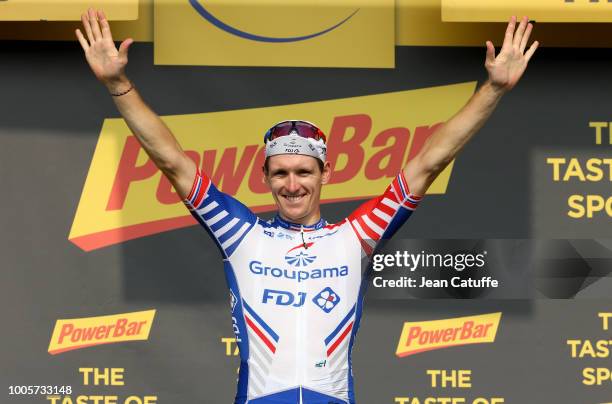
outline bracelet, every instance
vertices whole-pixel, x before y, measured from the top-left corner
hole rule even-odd
[[[130,82],[130,87],[126,90],[122,92],[118,93],[110,93],[112,96],[117,97],[122,96],[128,93],[133,89],[134,89],[134,85]]]

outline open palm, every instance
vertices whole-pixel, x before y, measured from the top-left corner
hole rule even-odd
[[[133,41],[130,37],[122,42],[118,50],[113,41],[109,24],[103,12],[89,9],[87,13],[83,14],[81,18],[87,39],[79,29],[76,30],[77,37],[85,53],[86,59],[95,76],[103,83],[108,83],[119,79],[123,74],[128,61],[128,49]]]
[[[504,90],[510,90],[517,84],[524,72],[539,44],[536,40],[526,52],[525,51],[533,26],[529,21],[527,17],[523,17],[517,29],[516,27],[517,19],[513,16],[508,24],[502,47],[496,58],[495,53],[495,49],[491,41],[487,41],[487,50],[485,66],[489,74],[489,79],[492,84]]]

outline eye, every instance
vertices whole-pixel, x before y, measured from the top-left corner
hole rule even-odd
[[[303,169],[304,170],[299,170],[298,173],[299,176],[304,177],[308,176],[312,174],[312,171]]]

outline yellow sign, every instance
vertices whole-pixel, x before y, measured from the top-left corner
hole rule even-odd
[[[251,2],[219,0],[160,0],[155,2],[155,64],[182,65],[286,66],[325,67],[394,67],[395,26],[394,21],[394,0],[369,1],[365,0],[303,1],[292,0]]]
[[[480,0],[442,0],[442,21],[484,22],[507,21],[510,16],[527,16],[531,19],[540,22],[612,22],[612,4],[607,0],[488,0],[484,2]]]
[[[221,190],[236,197],[256,212],[275,209],[274,201],[262,180],[263,150],[263,134],[274,123],[285,118],[300,118],[316,122],[328,136],[328,158],[333,168],[331,183],[323,187],[322,203],[326,203],[372,197],[379,194],[412,156],[416,154],[438,124],[448,119],[465,104],[475,90],[476,82],[350,98],[290,105],[209,113],[168,116],[162,117],[189,156],[208,174]],[[171,187],[141,148],[122,119],[106,119],[103,125],[68,239],[86,251],[131,239],[191,225],[195,222]],[[445,193],[452,169],[451,163],[430,188],[429,193]]]
[[[484,62],[485,48],[485,41],[490,40],[498,46],[502,43],[507,23],[511,16],[510,12],[505,10],[505,17],[494,20],[500,22],[466,22],[442,21],[442,0],[396,0],[396,45],[401,46],[475,46],[482,47],[482,57]],[[532,35],[533,40],[537,39],[544,47],[612,47],[612,35],[608,35],[609,27],[604,24],[591,24],[586,22],[574,23],[570,26],[566,23],[556,23],[537,24]],[[576,0],[575,4],[567,2],[568,7],[587,3],[587,0]],[[597,7],[599,3],[590,3],[591,6]],[[520,16],[523,10],[519,10],[515,13]],[[490,3],[482,1],[481,5]],[[515,4],[509,0],[507,4]],[[531,13],[527,16],[534,18]]]
[[[97,345],[129,341],[147,340],[150,332],[156,310],[144,311],[95,317],[57,320],[50,341],[48,352],[53,355],[68,351]]]
[[[138,17],[138,0],[62,0],[61,2],[45,0],[11,0],[9,1],[0,1],[0,20],[5,21],[38,21],[42,20],[51,21],[79,21],[81,14],[90,7],[98,9],[103,9],[109,20],[136,20]]]
[[[405,322],[401,333],[396,352],[397,357],[403,357],[427,351],[462,345],[494,342],[501,317],[501,312],[489,314],[423,322]]]
[[[453,22],[441,20],[442,7],[441,0],[395,0],[395,46],[483,46],[488,39],[500,46],[508,18],[495,22]],[[581,47],[612,47],[612,36],[606,34],[606,25],[583,23],[573,23],[571,31],[565,23],[549,23],[539,25],[532,36],[544,46]],[[0,39],[17,40],[75,40],[74,30],[80,25],[75,21],[35,21],[6,21],[0,25]],[[138,0],[138,20],[121,21],[120,15],[110,14],[111,28],[115,39],[119,41],[131,36],[137,42],[153,42],[153,0]],[[0,20],[9,18],[9,13],[0,16]],[[79,16],[75,14],[70,18],[75,19]],[[14,17],[23,20],[24,16]],[[589,3],[594,6],[599,3]],[[4,3],[0,0],[0,7]],[[121,11],[128,11],[123,7]],[[573,34],[580,31],[580,35]]]

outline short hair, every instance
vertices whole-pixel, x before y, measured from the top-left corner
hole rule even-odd
[[[321,174],[322,172],[323,174],[324,166],[324,162],[321,160],[317,158],[315,158],[318,164],[318,166]],[[264,168],[264,173],[267,175],[269,169],[268,165],[268,161],[269,157],[266,157],[264,163],[263,170]]]

